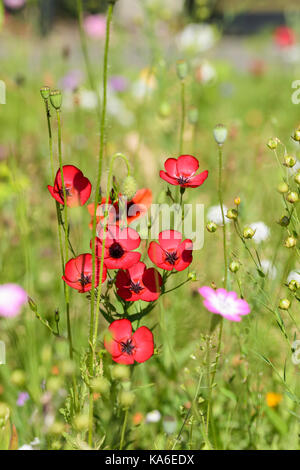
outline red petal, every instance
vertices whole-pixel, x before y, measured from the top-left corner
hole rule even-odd
[[[168,175],[176,179],[178,175],[177,170],[177,160],[174,158],[170,158],[166,160],[164,164],[165,168],[166,171]]]
[[[154,352],[154,344],[153,335],[151,331],[146,327],[142,326],[143,327],[138,328],[136,332],[132,335],[136,343],[135,360],[140,363],[144,362],[152,356]]]
[[[113,361],[120,364],[127,364],[125,365],[133,364],[134,362],[134,355],[122,354],[119,356],[112,356]]]
[[[169,251],[176,250],[178,247],[182,239],[182,235],[180,232],[173,230],[166,230],[159,233],[159,242],[161,246],[164,250]]]
[[[160,288],[162,284],[162,278],[158,271],[154,268],[148,268],[150,269],[146,269],[143,275],[142,281],[146,288],[153,293],[160,293]]]
[[[47,186],[50,193],[52,197],[56,200],[61,204],[64,205],[64,200],[60,197],[59,193],[55,190],[55,188],[49,185]]]
[[[193,188],[198,187],[204,183],[208,176],[208,172],[207,170],[191,178],[186,185],[186,186],[191,187]]]
[[[139,262],[137,263],[128,269],[128,272],[131,279],[136,282],[140,280],[142,280],[143,275],[146,268],[146,266],[143,262]]]
[[[197,171],[199,167],[199,163],[197,159],[194,157],[190,155],[182,155],[178,158],[177,163],[177,171],[178,175],[188,176],[192,176]]]
[[[130,282],[131,280],[128,271],[120,270],[119,270],[116,277],[116,287],[119,288],[128,287],[130,286]]]
[[[160,172],[160,177],[169,183],[173,185],[179,185],[178,181],[177,180],[177,179],[170,177],[167,173],[162,170]]]
[[[128,269],[140,260],[141,254],[137,252],[126,252],[121,258],[117,259],[109,257],[109,256],[105,258],[105,263],[107,268],[110,269]]]
[[[139,235],[138,232],[133,229],[129,227],[119,231],[119,235],[118,240],[121,246],[128,251],[136,249],[140,244],[141,240]]]
[[[150,243],[148,250],[148,255],[152,262],[155,264],[160,267],[161,264],[164,263],[165,257],[165,253],[161,247],[158,243],[153,241],[153,242]]]
[[[122,320],[117,320],[111,323],[109,327],[108,332],[104,338],[104,344],[105,348],[109,351],[112,356],[119,356],[122,354],[118,343],[121,341],[126,341],[131,337],[132,333],[132,329],[131,322],[126,319],[120,319]]]
[[[76,167],[72,165],[64,165],[63,168],[64,183],[67,185],[73,186],[73,182],[76,175],[81,174],[82,176],[82,172]],[[61,173],[59,168],[57,172],[55,180],[55,184],[56,184],[60,187],[62,187]]]

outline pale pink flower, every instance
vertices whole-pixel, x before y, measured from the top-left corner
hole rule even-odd
[[[85,18],[84,21],[84,29],[87,35],[96,39],[105,37],[106,27],[106,20],[105,15],[99,14],[93,14],[95,15],[90,15]]]
[[[18,9],[22,7],[23,7],[26,2],[26,0],[4,0],[4,5],[9,8],[12,9]]]
[[[213,313],[218,314],[231,321],[239,322],[241,320],[240,316],[246,315],[250,313],[250,307],[248,303],[244,300],[238,298],[236,292],[232,291],[227,291],[222,288],[215,290],[208,286],[204,286],[198,289],[199,292],[205,299],[203,303],[207,310]]]
[[[23,288],[16,284],[11,284],[9,283],[7,284],[0,285],[0,316],[7,317],[12,317],[17,316],[20,312],[21,308],[27,301],[27,294]]]

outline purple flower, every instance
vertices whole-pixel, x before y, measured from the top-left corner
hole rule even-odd
[[[30,400],[29,399],[29,394],[26,392],[20,392],[18,396],[17,402],[16,402],[18,407],[19,406],[21,407],[25,405],[26,401]]]
[[[241,320],[240,316],[249,314],[251,310],[249,304],[244,300],[238,298],[236,292],[232,291],[227,291],[222,288],[215,290],[208,286],[204,286],[199,289],[198,290],[201,296],[205,299],[203,303],[206,309],[213,313],[222,315],[225,318],[231,321],[239,322]]]
[[[68,90],[73,91],[77,89],[81,83],[82,79],[82,74],[80,70],[71,70],[71,71],[61,78],[59,83],[61,88],[65,90]]]
[[[16,284],[4,284],[0,286],[0,316],[7,317],[12,317],[17,316],[20,312],[21,308],[27,301],[27,294],[22,287]]]
[[[110,86],[114,92],[122,92],[126,90],[128,86],[128,80],[124,77],[120,75],[111,76],[111,77],[109,81]]]
[[[84,20],[84,29],[87,35],[94,38],[103,38],[105,37],[106,27],[106,20],[105,15],[99,14],[94,14],[96,15],[91,15],[87,16]]]
[[[23,7],[26,2],[26,0],[4,0],[4,5],[9,8],[12,9],[18,9],[22,7]]]

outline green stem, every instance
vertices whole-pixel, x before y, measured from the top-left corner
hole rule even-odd
[[[227,285],[227,281],[228,265],[227,256],[226,235],[226,228],[224,210],[223,205],[222,184],[222,160],[223,158],[222,145],[219,145],[219,169],[218,190],[218,194],[222,217],[223,231],[223,242],[224,264],[224,271],[225,269],[224,278],[224,286],[226,289]]]
[[[121,450],[123,449],[125,434],[127,424],[128,414],[128,408],[126,408],[124,418],[122,429],[121,435],[120,448],[119,450]]]
[[[186,109],[185,102],[185,81],[183,80],[181,80],[181,118],[180,133],[179,150],[179,154],[181,155],[183,151],[183,140],[185,124],[185,107]]]

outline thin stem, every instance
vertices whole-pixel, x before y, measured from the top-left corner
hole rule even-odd
[[[121,435],[120,448],[119,450],[121,450],[123,449],[125,434],[127,424],[128,414],[128,408],[126,408],[124,418],[122,429]]]
[[[218,192],[220,207],[221,209],[223,229],[223,242],[224,264],[224,271],[225,269],[224,278],[224,286],[226,289],[227,285],[227,279],[228,265],[227,256],[226,235],[226,228],[224,210],[223,205],[222,184],[222,157],[223,159],[222,145],[219,145],[219,171],[218,188]]]
[[[183,151],[183,140],[185,124],[185,107],[186,109],[185,102],[185,81],[183,80],[181,80],[181,120],[180,131],[179,150],[179,154],[181,155]]]

